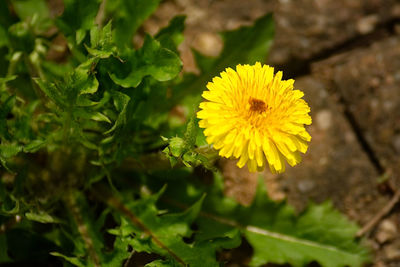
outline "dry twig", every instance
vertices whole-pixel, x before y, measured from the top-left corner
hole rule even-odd
[[[386,216],[400,200],[400,189],[395,192],[395,193],[389,202],[382,208],[380,212],[379,212],[366,224],[358,231],[356,235],[357,237],[361,237],[362,236],[368,232],[377,224],[382,220],[382,218]]]

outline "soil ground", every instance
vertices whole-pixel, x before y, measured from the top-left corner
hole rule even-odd
[[[218,55],[223,45],[217,34],[221,30],[234,29],[241,25],[249,24],[257,18],[269,12],[273,12],[276,25],[276,37],[267,62],[284,72],[285,76],[296,80],[295,87],[305,92],[305,98],[311,106],[313,123],[308,129],[313,138],[310,147],[301,164],[287,170],[283,175],[272,175],[267,171],[263,174],[271,197],[277,199],[285,198],[300,211],[309,201],[320,202],[330,199],[338,209],[362,226],[368,224],[390,201],[400,188],[400,2],[393,0],[281,0],[277,1],[265,0],[173,0],[162,2],[160,9],[144,24],[144,30],[153,34],[177,14],[187,14],[185,41],[181,48],[185,69],[189,71],[197,71],[189,47],[194,47],[209,56]],[[363,234],[374,251],[374,266],[400,266],[400,205],[395,206]],[[233,161],[223,160],[221,164],[225,178],[226,194],[234,197],[244,204],[251,202],[255,189],[258,174],[249,174],[246,169],[238,169]],[[231,260],[231,266],[240,266],[246,259],[242,252],[242,259]],[[234,256],[222,255],[228,259]]]

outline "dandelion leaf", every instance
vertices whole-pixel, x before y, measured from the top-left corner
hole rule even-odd
[[[68,36],[74,36],[73,42],[80,44],[85,37],[88,30],[92,28],[94,24],[94,20],[98,12],[101,0],[87,0],[83,1],[79,0],[65,0],[64,3],[65,7],[64,11],[60,17],[56,21],[57,26]]]
[[[178,53],[177,46],[183,42],[184,38],[183,32],[185,27],[184,23],[186,17],[181,15],[175,17],[170,21],[168,26],[160,30],[155,37],[160,43],[162,47],[164,47],[176,53]]]
[[[115,31],[114,35],[116,44],[121,48],[123,48],[127,46],[130,47],[132,43],[133,36],[139,27],[147,17],[148,17],[155,11],[159,4],[160,0],[117,0],[115,1],[107,1],[105,9],[106,15],[114,18],[115,24]]]
[[[127,50],[127,55],[122,57],[125,62],[117,62],[114,71],[110,72],[110,76],[115,83],[125,88],[136,87],[140,84],[143,78],[147,76],[151,76],[158,81],[167,81],[173,79],[180,72],[182,65],[180,58],[175,53],[168,49],[161,46],[159,42],[147,34],[142,48],[136,51],[132,50]],[[129,73],[124,77],[120,77],[121,68],[129,68]]]
[[[196,241],[221,238],[225,238],[226,245],[232,248],[238,245],[234,240],[234,230],[239,231],[247,240],[254,250],[250,264],[252,266],[259,266],[269,263],[283,264],[288,263],[294,266],[303,266],[314,261],[318,262],[322,266],[334,267],[345,266],[360,266],[369,261],[368,251],[355,237],[358,227],[333,208],[329,202],[318,204],[310,204],[308,208],[299,214],[289,205],[285,202],[276,202],[268,198],[264,184],[261,179],[253,203],[249,206],[242,206],[232,199],[224,196],[219,177],[211,187],[203,187],[198,184],[187,184],[177,181],[171,185],[165,194],[185,203],[193,203],[205,190],[208,194],[204,200],[202,211],[195,222],[198,227],[198,233],[195,237]]]
[[[130,238],[130,245],[138,252],[156,253],[165,257],[168,261],[164,262],[156,261],[148,266],[156,266],[159,262],[163,266],[169,262],[171,266],[180,265],[197,267],[204,266],[220,266],[216,260],[216,251],[220,247],[220,243],[209,240],[196,241],[193,237],[196,233],[191,227],[193,223],[198,216],[201,209],[204,196],[199,199],[189,208],[185,212],[171,213],[161,213],[155,205],[163,190],[158,194],[135,201],[129,201],[125,200],[126,208],[129,209],[119,228],[113,229],[110,233],[117,234],[117,238],[128,238],[133,236],[135,238]]]

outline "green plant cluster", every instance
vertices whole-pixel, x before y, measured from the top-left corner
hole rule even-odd
[[[324,266],[359,266],[368,260],[368,251],[354,238],[358,227],[349,221],[329,204],[311,205],[299,215],[285,202],[275,202],[269,199],[261,181],[253,204],[244,206],[223,195],[223,180],[216,167],[217,154],[207,144],[194,116],[206,83],[226,67],[264,60],[271,44],[274,28],[271,15],[259,18],[253,25],[222,33],[224,48],[219,57],[208,58],[193,50],[200,73],[181,73],[182,65],[177,47],[182,42],[185,17],[177,16],[154,36],[142,34],[143,44],[137,49],[133,48],[132,39],[143,22],[157,7],[161,0],[64,0],[62,7],[49,7],[50,0],[2,0],[0,4],[0,139],[0,264],[42,266],[173,266],[219,266],[224,264],[224,254],[246,242],[251,246],[249,266],[259,266],[269,262],[302,266],[314,261]],[[207,183],[204,178],[211,175],[213,180]]]

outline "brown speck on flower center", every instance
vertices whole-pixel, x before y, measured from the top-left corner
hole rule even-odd
[[[250,98],[249,100],[250,106],[250,110],[255,112],[262,113],[266,111],[267,111],[268,107],[264,101],[254,98]]]

